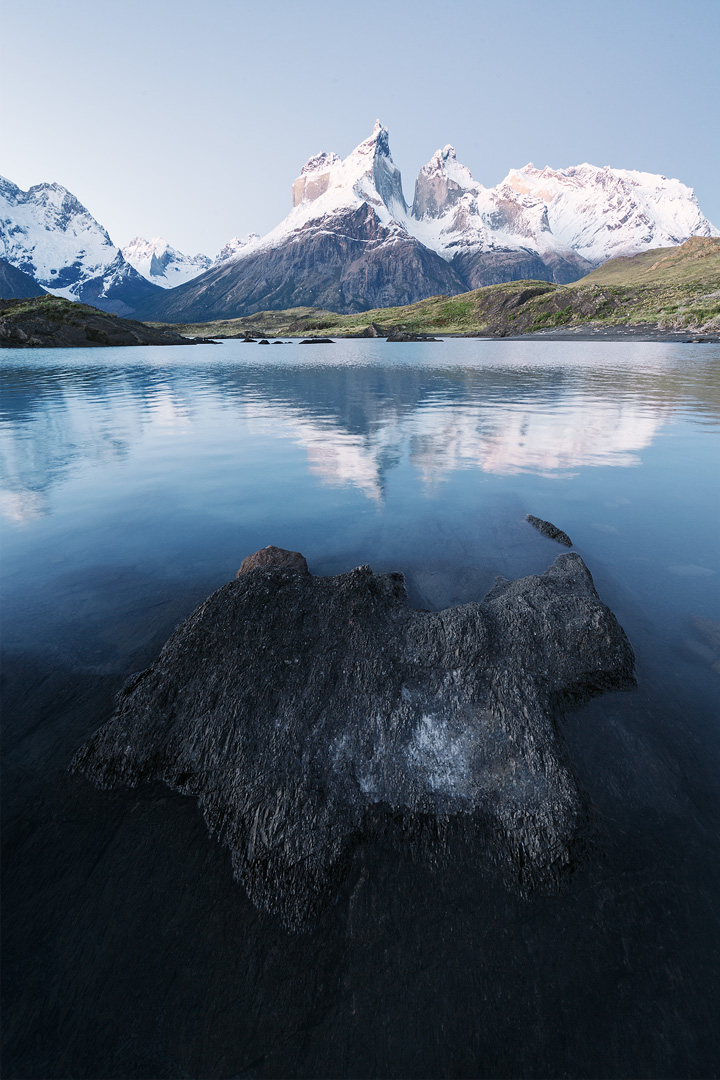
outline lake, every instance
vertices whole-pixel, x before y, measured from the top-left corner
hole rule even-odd
[[[171,348],[1,351],[1,454],[3,709],[3,981],[4,1073],[9,1077],[326,1077],[717,1076],[717,967],[720,944],[720,346],[671,343],[460,340],[400,344],[369,340],[263,348],[238,342]],[[129,674],[148,665],[172,631],[210,592],[231,579],[245,556],[269,543],[304,553],[313,574],[333,574],[364,564],[405,573],[411,604],[433,610],[483,597],[496,579],[542,572],[564,550],[525,522],[527,512],[549,520],[568,533],[636,650],[638,688],[598,698],[564,717],[561,735],[591,807],[593,838],[585,860],[560,895],[515,896],[462,858],[432,870],[392,837],[357,848],[332,906],[305,933],[291,933],[252,906],[232,875],[227,852],[209,837],[194,801],[155,784],[103,793],[65,769],[76,748],[109,716],[115,694]]]

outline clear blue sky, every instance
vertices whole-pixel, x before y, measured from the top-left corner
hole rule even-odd
[[[182,251],[214,254],[231,235],[269,230],[290,210],[290,184],[309,155],[326,148],[343,156],[369,134],[376,116],[389,128],[393,157],[402,171],[406,197],[411,199],[416,172],[438,147],[450,142],[478,181],[490,186],[527,161],[561,167],[586,161],[673,175],[695,188],[702,210],[720,228],[720,0],[476,0],[363,0],[350,6],[327,0],[131,0],[20,0],[3,8],[2,101],[0,172],[24,187],[56,179],[75,193],[122,246],[134,235],[162,235]]]

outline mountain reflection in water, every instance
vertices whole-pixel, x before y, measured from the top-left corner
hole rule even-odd
[[[716,707],[720,688],[718,435],[720,427],[720,352],[715,346],[612,343],[457,342],[422,345],[361,341],[262,351],[239,343],[175,348],[0,352],[0,512],[3,516],[3,1037],[6,1074],[25,1077],[330,1076],[715,1076],[720,1053],[715,1001],[720,885],[720,744]],[[390,832],[354,851],[334,902],[311,931],[293,936],[253,908],[233,878],[225,850],[209,840],[195,801],[157,785],[101,793],[65,770],[76,749],[106,720],[124,679],[150,663],[180,620],[233,575],[245,555],[269,543],[302,551],[316,575],[364,564],[405,573],[412,605],[434,610],[483,597],[496,578],[542,572],[563,550],[524,521],[529,511],[568,531],[638,656],[638,689],[605,696],[566,715],[559,734],[592,808],[591,844],[564,893],[523,899],[506,891],[462,849],[434,870],[415,860],[409,838]]]
[[[655,383],[650,398],[642,393],[653,377],[649,371],[620,367],[603,372],[552,367],[518,372],[493,368],[473,371],[403,365],[378,370],[364,366],[272,365],[258,369],[255,365],[161,368],[103,366],[101,357],[96,368],[53,368],[37,364],[9,373],[0,455],[3,475],[0,510],[16,521],[37,516],[46,508],[43,493],[82,464],[117,465],[142,441],[158,433],[195,437],[204,424],[227,425],[234,441],[240,424],[250,437],[272,436],[290,439],[306,451],[309,471],[331,486],[355,486],[372,500],[381,500],[386,474],[406,457],[419,471],[425,484],[434,485],[457,469],[472,468],[502,476],[525,472],[546,476],[567,475],[584,466],[636,466],[639,451],[650,445],[669,413],[677,406]]]

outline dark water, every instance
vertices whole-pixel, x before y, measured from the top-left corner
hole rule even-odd
[[[3,1073],[9,1077],[717,1076],[718,1064],[720,665],[720,349],[701,345],[458,341],[398,346],[371,341],[262,350],[237,343],[183,348],[2,352],[3,670]],[[523,522],[527,512],[549,519],[568,532],[635,646],[638,690],[603,697],[564,719],[562,735],[593,808],[594,845],[564,894],[520,900],[459,859],[432,872],[398,841],[369,844],[356,852],[335,902],[311,932],[294,936],[253,908],[231,876],[227,854],[209,839],[194,802],[159,786],[102,793],[64,770],[76,747],[105,720],[124,677],[148,664],[178,621],[234,573],[245,555],[268,543],[303,551],[314,573],[333,573],[362,563],[406,573],[412,603],[433,609],[483,596],[498,572],[510,577],[541,571],[563,550]]]

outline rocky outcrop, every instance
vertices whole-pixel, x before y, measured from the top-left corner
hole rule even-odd
[[[530,514],[528,514],[525,519],[545,536],[558,542],[567,547],[573,547],[572,541],[566,532],[558,528],[550,522]]]
[[[279,548],[273,545],[269,545],[246,557],[237,572],[236,578],[240,578],[244,574],[256,569],[263,569],[271,567],[281,567],[303,573],[309,572],[306,560],[301,553]]]
[[[589,572],[578,554],[562,554],[545,573],[512,582],[500,579],[485,600],[434,613],[408,608],[402,574],[374,574],[367,565],[334,577],[312,577],[297,554],[269,548],[245,562],[240,576],[214,593],[174,633],[152,666],[126,683],[111,719],[78,751],[70,766],[103,788],[160,778],[173,789],[197,797],[209,829],[230,849],[234,871],[256,906],[278,914],[289,926],[304,923],[333,893],[351,846],[372,833],[385,814],[402,823],[408,836],[425,836],[419,848],[430,856],[453,822],[461,821],[516,888],[554,887],[574,861],[585,815],[583,798],[557,733],[556,718],[565,706],[602,691],[631,685],[634,659],[630,644],[610,610],[599,600]]]
[[[183,345],[207,343],[208,339],[198,338],[186,338],[174,332],[160,329],[104,312],[89,306],[49,296],[44,296],[37,299],[0,301],[0,348],[33,348],[88,347],[150,345]]]

